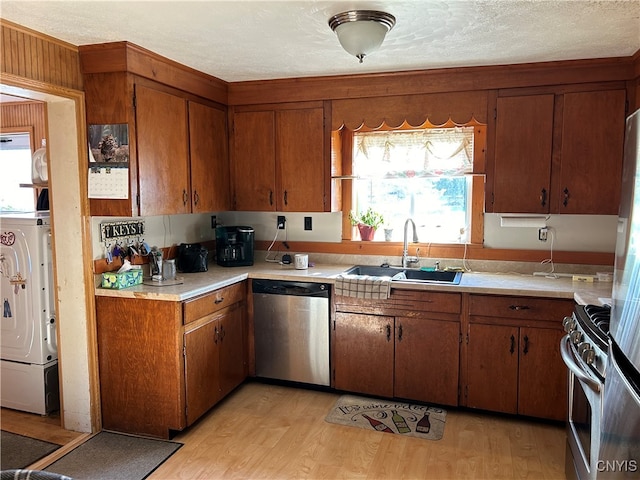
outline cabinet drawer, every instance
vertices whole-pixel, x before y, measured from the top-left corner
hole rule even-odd
[[[361,311],[369,313],[380,313],[390,315],[403,315],[404,312],[434,312],[452,314],[459,314],[461,311],[461,294],[457,293],[450,293],[427,291],[392,289],[390,297],[384,300],[376,300],[339,296],[335,296],[335,302],[339,311],[353,311],[357,312]]]
[[[561,321],[564,315],[570,315],[573,309],[574,302],[571,300],[527,297],[495,296],[475,295],[471,294],[469,298],[469,312],[471,316],[499,317],[504,318],[528,320],[555,321]]]
[[[183,317],[184,325],[201,318],[216,312],[222,309],[230,306],[245,299],[246,283],[240,282],[191,300],[185,301],[183,307]]]

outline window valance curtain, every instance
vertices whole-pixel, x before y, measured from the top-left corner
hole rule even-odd
[[[355,149],[356,153],[355,164],[358,176],[365,177],[371,174],[382,175],[386,178],[414,177],[425,177],[468,174],[473,172],[473,127],[456,127],[443,129],[431,129],[415,131],[377,132],[360,132],[354,134]]]
[[[428,122],[432,125],[439,126],[443,125],[450,120],[459,125],[464,125],[474,120],[482,124],[487,124],[487,113],[488,95],[486,91],[470,91],[436,94],[406,95],[336,100],[332,100],[332,130],[338,130],[344,127],[355,132],[363,127],[375,129],[385,125],[394,128],[400,128],[404,123],[417,128]]]

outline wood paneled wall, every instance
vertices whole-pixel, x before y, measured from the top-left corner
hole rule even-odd
[[[82,90],[82,78],[78,51],[77,47],[41,33],[26,28],[5,20],[0,20],[0,72],[11,74],[50,84],[78,90]]]
[[[46,135],[45,104],[41,102],[17,102],[15,103],[9,103],[0,105],[0,132],[6,128],[25,127],[31,127],[33,130],[33,137],[32,142],[34,150],[40,148],[42,139],[47,139]]]

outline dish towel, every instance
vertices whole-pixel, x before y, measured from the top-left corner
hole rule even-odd
[[[335,288],[335,295],[366,299],[388,299],[390,295],[391,277],[385,276],[377,276],[359,275],[341,274],[336,277]]]

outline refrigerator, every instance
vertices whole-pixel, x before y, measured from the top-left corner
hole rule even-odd
[[[43,415],[59,410],[59,391],[58,356],[51,247],[52,243],[49,213],[42,211],[33,213],[3,214],[0,218],[0,300],[2,304],[2,314],[0,321],[0,406]]]
[[[619,213],[611,312],[609,348],[605,378],[600,452],[597,479],[615,479],[640,478],[640,148],[640,110],[627,117],[624,154],[621,203]]]

